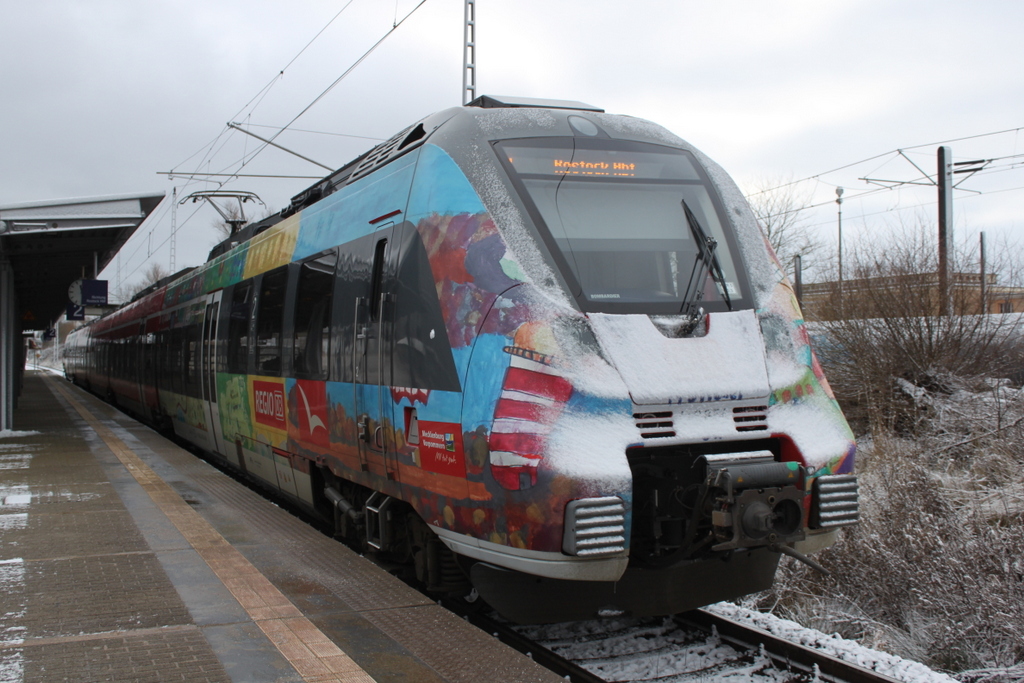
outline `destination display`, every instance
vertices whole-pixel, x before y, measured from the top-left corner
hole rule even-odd
[[[606,150],[516,146],[505,144],[504,149],[513,168],[520,176],[571,176],[631,180],[644,180],[695,181],[699,178],[689,159],[681,154],[625,150]]]
[[[599,175],[635,177],[637,166],[636,162],[620,161],[576,161],[555,158],[553,162],[553,168],[556,173],[583,175]]]

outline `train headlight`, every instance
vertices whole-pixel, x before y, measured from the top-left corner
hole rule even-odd
[[[626,510],[623,500],[616,496],[587,498],[570,501],[566,507],[563,543],[563,550],[566,554],[582,557],[600,557],[623,553],[626,549],[626,530],[625,526]]]
[[[824,475],[816,478],[813,483],[810,522],[810,528],[825,529],[855,524],[859,521],[858,483],[856,475]]]

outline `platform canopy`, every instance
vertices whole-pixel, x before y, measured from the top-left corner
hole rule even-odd
[[[81,277],[93,278],[109,264],[118,251],[165,196],[161,194],[131,194],[44,201],[0,206],[0,260],[6,260],[12,270],[14,301],[22,329],[45,329],[65,311],[70,284]]]

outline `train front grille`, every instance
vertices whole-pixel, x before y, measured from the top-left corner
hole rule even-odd
[[[735,424],[737,432],[748,432],[767,431],[767,406],[745,406],[733,408],[733,420]]]
[[[640,413],[634,413],[633,417],[637,428],[640,432],[641,437],[645,439],[658,438],[668,438],[677,436],[674,428],[673,415],[672,411],[660,411],[662,412]]]

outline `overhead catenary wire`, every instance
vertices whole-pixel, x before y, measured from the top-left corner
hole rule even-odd
[[[347,69],[284,126],[268,139],[271,143],[279,136],[329,93],[350,74],[408,19],[428,1],[420,0],[420,2],[389,30],[365,52]],[[243,163],[239,170],[249,163],[260,152],[267,147],[269,143],[267,143],[257,149],[250,158]]]
[[[119,279],[119,284],[124,282],[129,279],[141,269],[149,260],[148,256],[126,274],[122,274]],[[177,229],[178,231],[191,220],[201,209],[201,205],[195,207],[185,220],[178,224]],[[150,246],[151,251],[154,253],[169,242],[173,236],[168,233],[168,236],[154,247]],[[132,254],[128,256],[126,260],[130,261],[133,256],[138,252],[142,245],[140,244]],[[147,233],[147,237],[151,236],[155,230],[155,227]]]
[[[865,213],[861,213],[857,217],[861,219],[869,217],[921,209],[933,206],[934,201],[925,201],[907,205],[902,205]],[[1015,186],[1017,187],[1004,188],[986,191],[984,195],[999,194],[1024,190],[1024,186]],[[827,220],[808,224],[808,228],[827,227],[834,224],[834,220]],[[822,202],[805,208],[819,208],[834,203],[834,200],[830,202]],[[972,199],[976,199],[983,195],[976,194],[963,197],[957,201],[964,201]],[[882,188],[878,191],[884,191],[889,188]],[[851,198],[856,199],[858,195],[855,195]],[[848,198],[844,195],[844,202]]]
[[[866,163],[899,154],[904,151],[951,144],[957,142],[1013,133],[1018,135],[1024,127],[1018,127],[1003,130],[954,138],[946,140],[915,145],[906,146],[878,154],[803,178],[786,182],[774,187],[764,189],[745,195],[749,198],[786,188],[795,185],[813,180],[818,180],[832,186],[836,186],[821,179],[822,177]],[[881,164],[875,170],[885,165]]]
[[[333,136],[358,139],[376,142],[383,142],[385,138],[358,135],[342,133],[294,128],[289,128],[290,132],[297,133],[307,133],[321,135]],[[265,124],[258,124],[249,122],[247,125],[254,128],[260,128],[279,129],[283,127],[277,126]]]
[[[319,180],[324,176],[318,175],[295,175],[273,174],[246,174],[205,172],[179,173],[163,171],[158,173],[158,175],[167,175],[168,179],[183,178],[191,178],[195,176],[213,177],[252,178],[277,179],[288,179]]]
[[[220,172],[226,180],[218,182],[218,187],[222,187],[236,177],[241,177],[240,172],[280,135],[287,130],[349,75],[389,37],[419,9],[428,1],[420,0],[402,19],[398,21],[348,68],[287,123],[276,130],[274,134],[270,136],[268,141],[256,147],[251,153],[243,155],[240,159],[223,167]],[[183,176],[187,174],[172,170],[176,176]],[[225,171],[235,168],[235,174],[230,174]],[[227,125],[221,135],[231,128]]]
[[[230,118],[236,119],[242,116],[252,106],[248,114],[250,116],[278,81],[283,77],[285,73],[299,58],[340,16],[355,0],[349,0],[278,72],[273,78]],[[205,149],[212,148],[229,130],[226,126],[215,138],[176,166],[180,166],[187,162]],[[206,157],[199,162],[199,166],[206,161]]]
[[[904,152],[954,142],[1019,132],[1024,127],[962,137],[940,142],[901,148],[842,166],[838,168],[747,194],[748,199],[803,183],[813,181],[832,187],[839,186],[826,180],[824,176],[884,157],[889,157],[886,162],[875,167],[860,179],[871,182],[866,176],[872,175],[884,166],[896,156],[901,156],[910,161]],[[889,181],[892,185],[881,185],[881,181],[875,183],[876,187],[861,191],[854,190],[851,194],[848,186],[844,186],[848,193],[843,201],[861,199],[896,189],[897,185],[935,185],[932,176],[911,161],[912,165],[923,174],[904,181]],[[988,164],[966,177],[980,177],[1015,170],[1024,166],[1024,161],[1012,160],[1024,158],[1024,152],[986,158],[975,162]],[[836,201],[832,198],[823,201],[792,208],[767,215],[766,218],[777,218],[807,210],[830,206]],[[980,194],[990,194],[1004,190],[987,190],[983,192],[957,186],[958,190]],[[864,217],[908,209],[893,208],[861,215]],[[918,208],[927,204],[917,204],[907,208]],[[827,223],[816,223],[808,227],[815,227]],[[998,164],[1007,161],[1011,163]]]
[[[893,191],[894,186],[884,185],[860,191],[853,190],[852,194],[845,195],[842,201],[856,200]],[[782,216],[793,213],[797,213],[806,209],[814,209],[835,204],[837,200],[829,199],[824,201],[770,214],[770,217]],[[1024,161],[1002,166],[989,167],[976,173],[979,176],[1003,173],[1016,170],[1024,166]],[[918,176],[904,182],[908,184],[929,184],[918,181],[926,180],[930,176]],[[1021,188],[992,189],[986,190],[984,194],[990,195]],[[1009,155],[1005,157],[997,157],[989,161],[997,161],[1022,158],[1024,155]],[[747,196],[752,197],[763,194],[770,190],[762,190]],[[812,179],[824,182],[814,176],[797,182],[805,182]],[[916,208],[929,205],[925,204],[912,205],[910,208]],[[772,189],[779,189],[793,183],[786,183]],[[875,213],[887,213],[892,210],[887,210]],[[978,194],[976,190],[971,190]]]
[[[272,174],[243,174],[239,172],[259,154],[268,144],[263,144],[222,169],[224,172],[202,172],[198,170],[204,166],[210,167],[210,162],[227,144],[226,135],[231,129],[226,125],[217,135],[169,172],[163,172],[170,178],[182,178],[186,181],[183,190],[197,184],[209,187],[211,183],[219,188],[240,177],[282,178],[291,179],[316,179],[321,176],[295,176]],[[269,80],[231,119],[238,119],[243,116],[247,121],[290,67],[314,44],[355,0],[350,0]],[[288,129],[350,74],[408,19],[425,4],[427,0],[421,0],[405,16],[398,20],[397,7],[393,26],[363,54],[343,73],[284,126],[276,127],[272,140]],[[147,245],[147,258],[128,273],[118,278],[122,282],[136,273],[152,255],[171,240],[170,235],[154,247],[151,242],[155,227],[149,230],[143,243]],[[176,169],[202,153],[202,157],[192,172],[183,172]],[[380,142],[381,138],[337,133],[325,133],[331,135]],[[155,226],[167,215],[165,209],[151,221]],[[198,207],[177,228],[185,226],[199,209]],[[138,245],[127,259],[129,263],[142,247]],[[326,134],[319,131],[295,130],[299,132]]]

